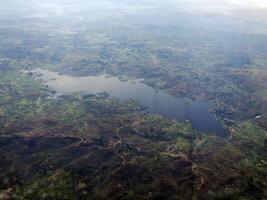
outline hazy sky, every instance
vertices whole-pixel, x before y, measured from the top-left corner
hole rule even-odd
[[[134,9],[141,11],[144,9],[152,9],[164,7],[170,9],[175,8],[180,10],[184,10],[194,12],[201,11],[210,13],[211,12],[223,11],[235,9],[248,9],[263,8],[267,9],[267,0],[22,0],[2,0],[1,2],[0,11],[2,12],[6,9],[23,9],[29,7],[35,8],[32,12],[39,12],[38,9],[43,9],[44,13],[47,10],[53,10],[60,13],[60,11],[80,9],[99,9],[103,10],[108,9],[121,9],[125,10]]]
[[[89,4],[94,3],[101,3],[105,2],[117,4],[124,4],[135,5],[137,6],[146,4],[151,6],[160,4],[163,5],[169,5],[171,1],[171,3],[177,3],[177,5],[181,5],[181,3],[194,3],[196,7],[197,6],[208,5],[226,6],[230,6],[251,7],[263,7],[261,8],[267,7],[267,0],[64,0],[66,1],[60,0],[33,0],[36,2],[44,2],[55,3],[68,4],[85,3]]]
[[[232,0],[227,0],[228,2],[232,2],[233,4],[245,6],[252,6],[263,7],[267,7],[267,0],[234,0],[230,1]]]
[[[174,16],[180,12],[195,15],[193,16],[202,15],[216,15],[223,16],[225,15],[230,16],[241,15],[251,19],[258,20],[265,24],[267,16],[267,0],[22,0],[1,0],[0,13],[0,17],[10,18],[19,17],[17,18],[26,17],[33,17],[37,18],[48,17],[52,19],[56,17],[69,16],[75,16],[76,18],[83,19],[85,18],[94,20],[95,19],[110,19],[110,17],[119,16],[123,17],[128,16],[149,15],[153,17],[165,14],[165,15],[169,14]]]
[[[233,6],[238,7],[236,6],[243,7],[263,7],[261,8],[267,7],[267,0],[173,0],[173,2],[179,3],[183,2],[183,3],[187,2],[188,3],[194,3],[196,7],[197,6],[209,5],[214,6]]]

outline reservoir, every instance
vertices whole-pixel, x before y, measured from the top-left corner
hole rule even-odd
[[[208,102],[198,101],[194,101],[184,98],[177,98],[161,90],[157,90],[143,83],[138,80],[134,81],[120,81],[118,77],[109,77],[105,75],[95,76],[76,77],[67,75],[60,75],[59,73],[39,68],[31,71],[25,71],[34,73],[35,77],[42,80],[50,88],[56,91],[56,96],[71,94],[75,92],[84,92],[90,94],[95,94],[103,92],[107,92],[111,96],[122,100],[131,99],[137,100],[141,105],[147,107],[148,112],[159,114],[171,119],[182,121],[189,120],[195,130],[202,132],[214,133],[221,136],[225,136],[225,131],[221,124],[210,111],[211,106]]]

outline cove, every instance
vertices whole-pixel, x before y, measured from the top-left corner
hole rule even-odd
[[[121,81],[116,77],[107,77],[106,75],[94,76],[77,77],[66,75],[61,75],[58,73],[38,68],[34,70],[25,72],[32,72],[37,79],[41,79],[51,89],[56,91],[56,96],[71,94],[75,92],[84,92],[90,94],[95,94],[103,92],[108,92],[110,96],[115,97],[121,100],[132,99],[137,100],[143,106],[147,107],[148,112],[159,114],[171,119],[182,121],[189,120],[195,130],[202,132],[214,133],[220,136],[225,136],[226,132],[221,124],[210,111],[211,106],[208,102],[200,101],[194,101],[184,98],[177,98],[161,90],[157,90],[143,83],[138,80],[134,81]]]

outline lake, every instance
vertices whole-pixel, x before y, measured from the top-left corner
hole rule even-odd
[[[202,101],[194,101],[184,98],[177,98],[161,90],[157,90],[137,80],[133,81],[120,81],[118,77],[108,77],[107,75],[93,76],[77,77],[66,75],[62,75],[58,73],[38,68],[31,71],[25,71],[34,73],[35,77],[44,81],[48,87],[56,91],[55,96],[66,95],[76,92],[84,92],[90,94],[95,94],[103,92],[108,92],[110,96],[123,100],[128,99],[133,99],[138,101],[143,106],[147,107],[148,112],[159,114],[171,119],[174,119],[180,121],[190,121],[190,122],[195,130],[202,132],[214,133],[220,136],[224,136],[226,132],[221,124],[210,111],[211,106],[210,103]]]

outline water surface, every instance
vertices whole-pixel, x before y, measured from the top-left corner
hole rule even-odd
[[[210,105],[208,102],[198,101],[192,101],[188,99],[175,97],[161,90],[157,90],[138,81],[121,81],[116,77],[108,77],[104,75],[98,76],[75,77],[67,75],[61,75],[58,73],[42,69],[37,69],[32,71],[36,75],[40,74],[43,76],[35,76],[46,82],[47,85],[52,89],[56,91],[56,96],[71,94],[75,92],[82,92],[96,94],[102,92],[108,92],[111,96],[122,100],[131,99],[138,100],[142,106],[145,106],[149,112],[160,114],[168,118],[175,119],[179,121],[189,120],[193,128],[201,132],[206,132],[215,133],[222,136],[225,132],[222,126],[210,111]]]

